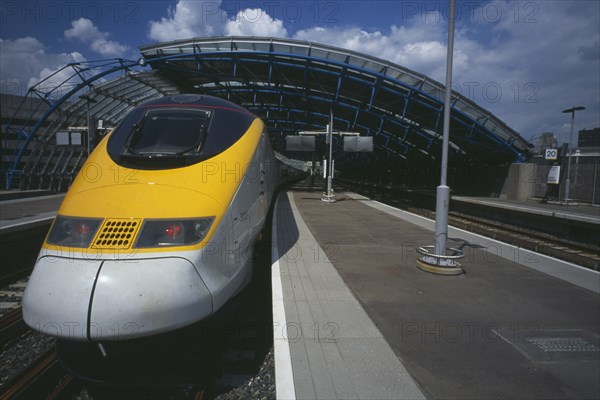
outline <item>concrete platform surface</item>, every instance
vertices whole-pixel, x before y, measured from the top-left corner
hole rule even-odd
[[[291,362],[292,376],[285,384],[294,386],[283,388],[280,379],[277,388],[279,398],[316,399],[395,399],[399,397],[414,399],[424,398],[420,390],[374,324],[345,284],[327,256],[300,217],[291,194],[280,195],[275,211],[273,240],[278,244],[275,256],[278,272],[275,278],[281,281],[281,290],[274,290],[274,303],[283,303],[285,320],[275,318],[275,348],[288,345]],[[277,368],[282,369],[281,360]]]
[[[510,210],[539,215],[572,220],[600,225],[600,207],[581,204],[574,205],[543,203],[530,201],[526,202],[494,198],[459,196],[452,196],[451,202],[461,202]]]
[[[52,221],[64,197],[64,194],[53,195],[0,201],[0,232],[6,233],[8,230],[12,231],[21,227],[34,225],[38,223],[46,224]]]
[[[336,204],[320,202],[320,192],[297,191],[282,196],[276,209],[277,253],[278,273],[274,280],[281,282],[279,305],[283,306],[286,328],[279,335],[275,317],[276,359],[277,371],[281,371],[277,349],[287,346],[294,390],[285,392],[288,398],[416,398],[552,398],[600,398],[600,298],[598,293],[521,265],[550,263],[549,258],[507,257],[498,253],[498,247],[484,249],[465,247],[467,257],[462,261],[466,274],[454,277],[429,274],[416,268],[416,247],[434,241],[431,230],[402,218],[402,211],[389,209],[359,196],[338,194]],[[600,275],[586,273],[582,279],[598,280],[589,286],[597,288]]]

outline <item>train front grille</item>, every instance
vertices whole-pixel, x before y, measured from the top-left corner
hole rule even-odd
[[[131,247],[142,224],[141,219],[125,218],[120,218],[116,219],[112,218],[107,218],[102,225],[92,243],[92,249],[99,249],[122,250],[128,249]]]

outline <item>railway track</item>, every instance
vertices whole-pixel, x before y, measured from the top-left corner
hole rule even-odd
[[[20,306],[0,318],[0,349],[4,349],[8,345],[20,337],[31,331],[22,318],[22,309]]]
[[[77,381],[60,366],[56,357],[55,350],[51,349],[46,352],[19,374],[12,379],[3,387],[3,391],[0,395],[0,400],[17,399],[56,399],[69,398],[81,390],[81,384]]]
[[[474,217],[461,213],[449,212],[449,220],[451,225],[465,230],[477,233],[530,250],[577,264],[593,270],[599,270],[600,264],[600,247],[573,242],[546,234],[489,220]]]
[[[0,400],[9,399],[50,399],[69,398],[81,389],[81,385],[74,381],[73,377],[66,373],[59,364],[55,355],[54,346],[50,349],[44,352],[27,365],[22,371],[8,380],[2,387],[0,394]],[[3,352],[17,346],[23,347],[25,342],[30,342],[34,338],[29,336],[33,332],[25,323],[22,318],[22,306],[18,307],[3,315],[0,319],[0,348]]]
[[[33,269],[33,265],[11,272],[4,274],[0,275],[0,288],[5,287],[21,279],[28,277],[31,273]]]

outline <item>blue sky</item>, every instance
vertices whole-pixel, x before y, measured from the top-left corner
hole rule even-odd
[[[0,0],[0,89],[5,92],[21,92],[68,62],[118,57],[138,59],[138,45],[198,36],[227,35],[250,35],[294,38],[324,43],[363,52],[392,61],[444,82],[448,1],[394,1],[390,0],[308,1],[151,0],[147,1],[110,0],[96,1],[44,1]],[[600,0],[483,1],[457,1],[457,17],[453,85],[456,90],[495,114],[527,138],[545,131],[555,132],[560,141],[568,141],[570,119],[562,110],[577,104],[588,108],[576,115],[576,129],[600,127]]]

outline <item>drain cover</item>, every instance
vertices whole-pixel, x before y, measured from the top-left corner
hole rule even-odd
[[[600,351],[600,347],[597,346],[579,337],[532,337],[524,339],[526,343],[530,343],[536,346],[544,352],[596,352]]]
[[[506,341],[514,346],[522,353],[534,361],[596,361],[600,360],[600,337],[596,334],[582,330],[538,330],[519,340],[511,340],[510,338],[499,335]]]

